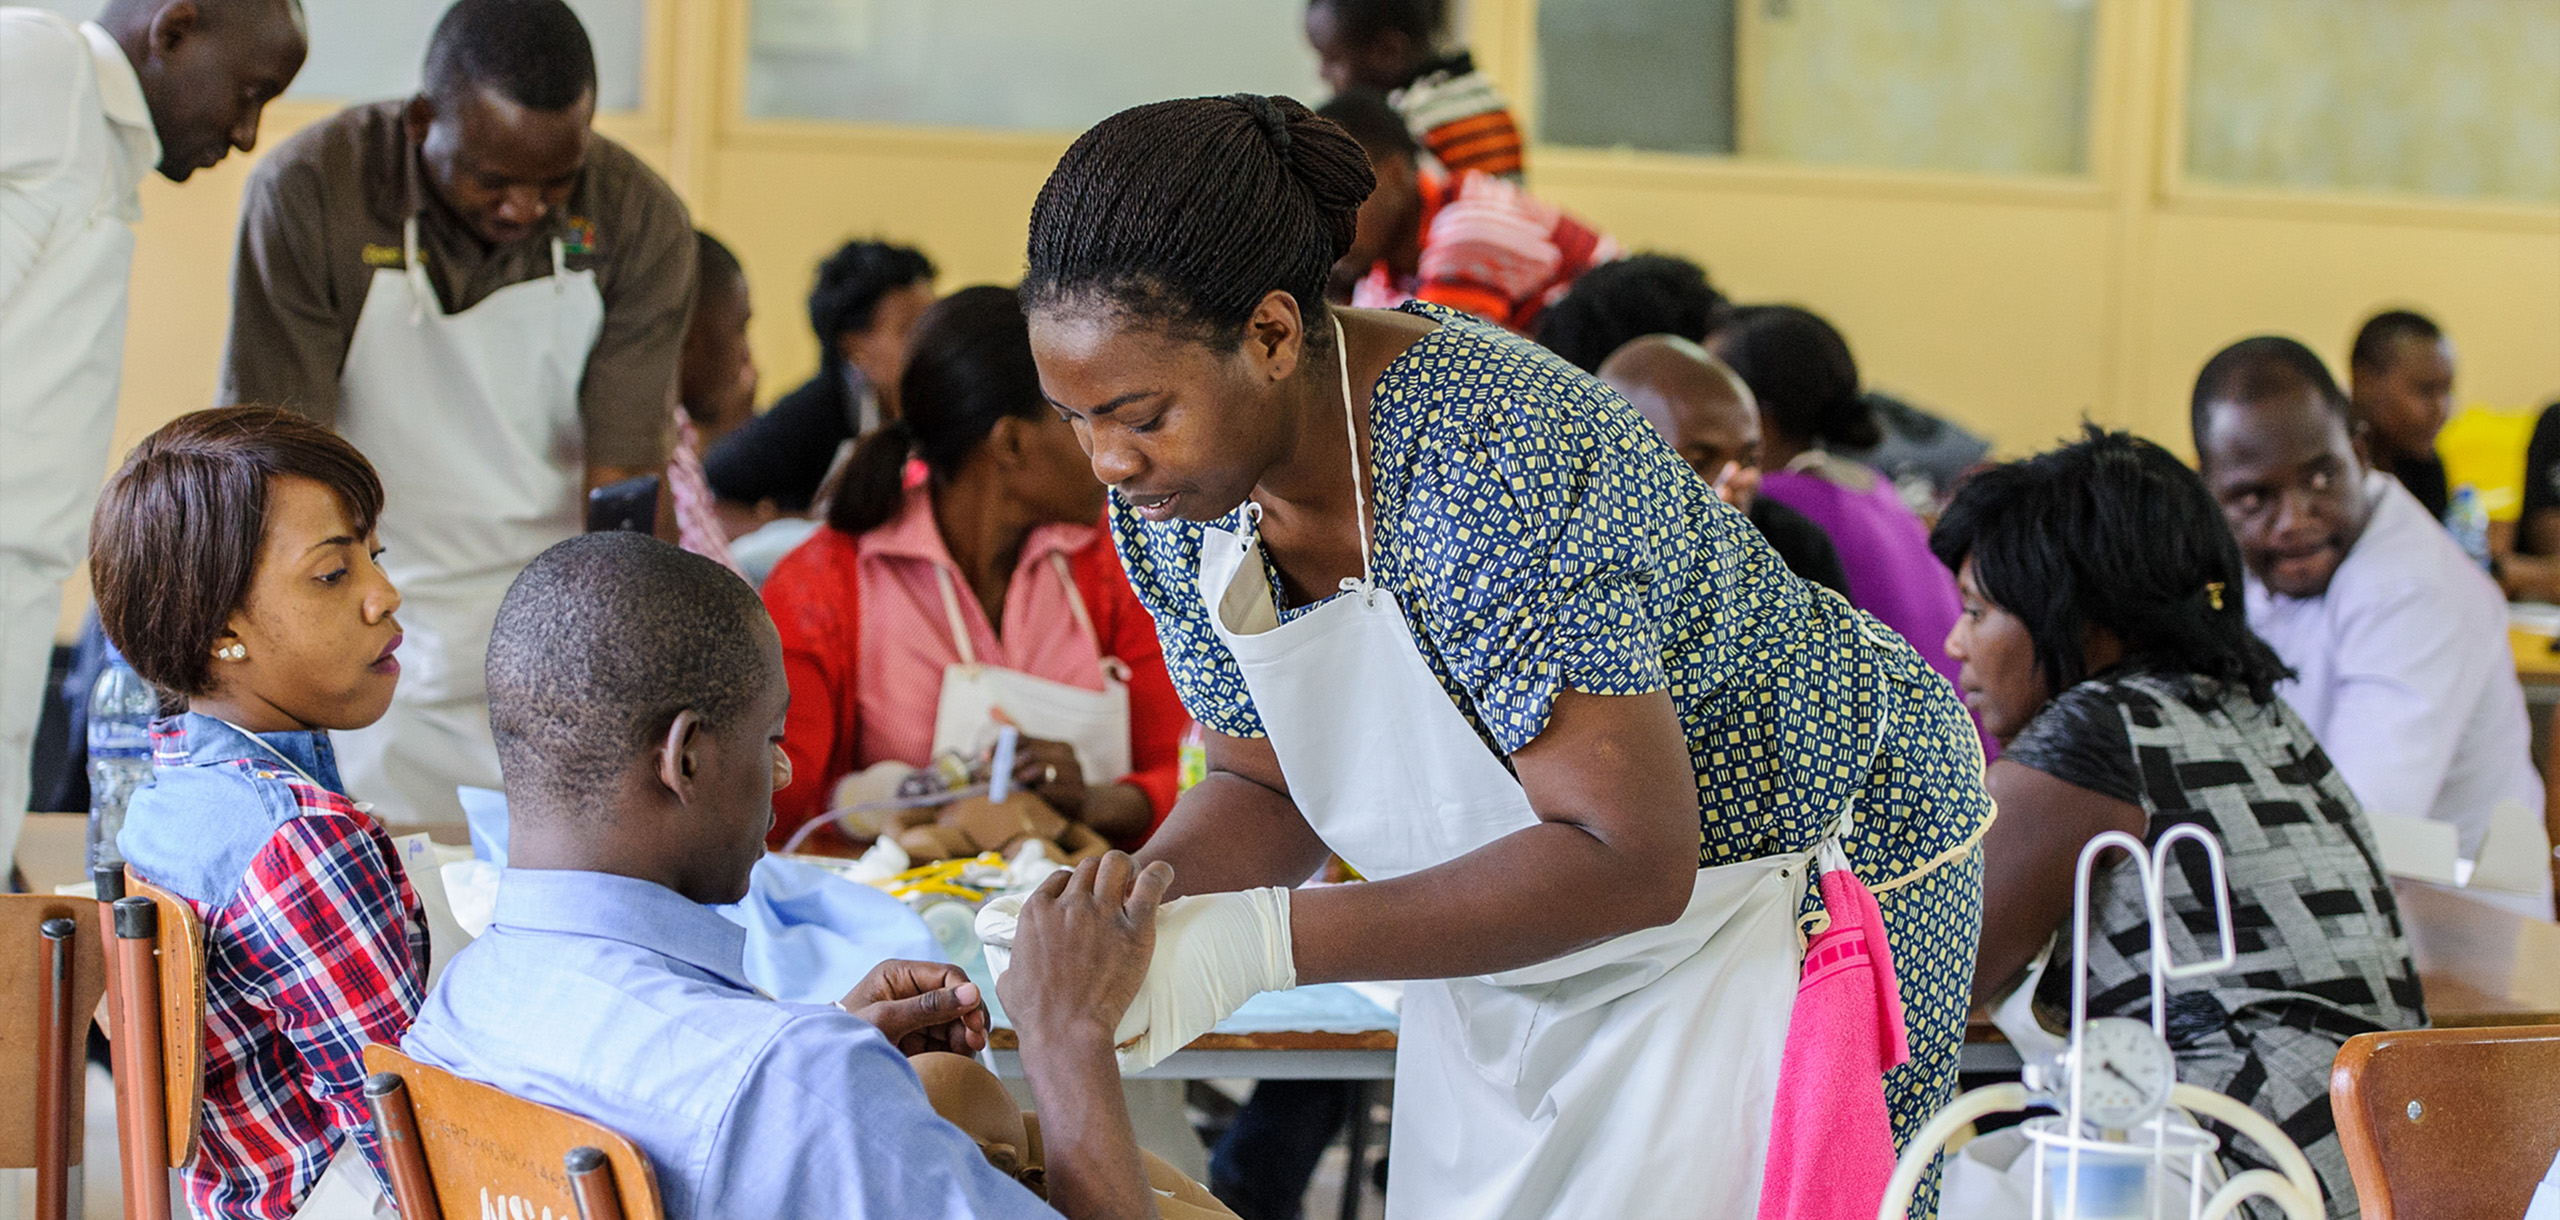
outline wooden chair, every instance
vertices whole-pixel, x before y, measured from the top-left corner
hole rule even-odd
[[[84,899],[38,895],[0,895],[0,1168],[34,1168],[38,1220],[69,1220],[75,1167],[81,1163],[86,1077],[83,1050],[89,1025],[105,991],[105,956],[96,904]]]
[[[111,926],[109,1018],[113,1033],[118,1135],[125,1215],[130,1220],[160,1220],[171,1215],[170,1172],[191,1160],[201,1124],[205,1023],[205,930],[192,904],[120,870],[101,869],[94,878]]]
[[[649,1160],[631,1141],[591,1121],[419,1063],[392,1048],[375,1043],[363,1052],[369,1076],[364,1089],[382,1140],[396,1204],[406,1220],[480,1220],[485,1215],[550,1215],[588,1220],[663,1220],[663,1205]]]
[[[2366,1220],[2511,1220],[2522,1215],[2560,1147],[2560,1025],[2385,1032],[2348,1039],[2334,1064],[2331,1091],[2337,1129]]]

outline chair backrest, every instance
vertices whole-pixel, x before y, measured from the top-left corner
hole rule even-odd
[[[634,1143],[594,1122],[419,1063],[392,1047],[377,1044],[366,1047],[367,1096],[383,1139],[396,1202],[408,1220],[480,1220],[484,1215],[582,1217],[586,1220],[662,1220],[664,1212],[652,1165]]]
[[[105,954],[96,903],[87,899],[41,895],[0,895],[0,1168],[35,1168],[39,1217],[50,1220],[63,1215],[69,1197],[71,1168],[82,1160],[86,1034],[105,992]]]
[[[94,876],[109,928],[109,1007],[117,1101],[117,1136],[126,1214],[129,1220],[170,1216],[169,1171],[190,1161],[201,1124],[205,1020],[205,931],[193,905],[118,868],[102,868]]]
[[[162,1087],[169,1167],[182,1167],[192,1158],[202,1118],[206,991],[206,931],[192,904],[127,872],[127,896],[148,901],[153,909],[148,940],[156,967]]]
[[[2560,1147],[2560,1025],[2384,1032],[2348,1039],[2335,1062],[2330,1092],[2338,1131],[2366,1220],[2511,1220],[2522,1215]]]

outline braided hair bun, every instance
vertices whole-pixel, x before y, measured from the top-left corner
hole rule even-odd
[[[1367,155],[1345,131],[1288,97],[1240,94],[1159,102],[1120,112],[1089,130],[1070,147],[1043,187],[1033,208],[1023,300],[1029,310],[1102,307],[1214,343],[1237,333],[1266,294],[1277,289],[1294,297],[1320,345],[1327,276],[1356,234],[1358,209],[1376,185]]]

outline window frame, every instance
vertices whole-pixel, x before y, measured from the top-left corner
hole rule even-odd
[[[2467,198],[2416,192],[2342,188],[2230,184],[2199,178],[2189,173],[2187,131],[2192,112],[2194,0],[2148,0],[2160,6],[2159,80],[2163,98],[2155,173],[2160,211],[2174,214],[2316,222],[2385,223],[2491,229],[2533,233],[2560,233],[2560,203]]]
[[[2090,0],[2094,19],[2083,169],[2067,174],[1820,165],[1742,154],[1705,154],[1558,146],[1538,139],[1537,0],[1472,0],[1468,34],[1479,63],[1511,86],[1512,101],[1529,133],[1532,180],[1554,177],[1593,185],[1744,189],[1938,200],[2106,207],[2119,192],[2125,178],[2121,145],[2127,137],[2124,86],[2132,44],[2132,9],[2147,0]],[[1746,38],[1737,32],[1737,95],[1744,95],[1754,67]],[[1749,122],[1737,103],[1737,141]]]

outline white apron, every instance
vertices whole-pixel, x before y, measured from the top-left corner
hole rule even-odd
[[[1547,962],[1490,976],[1410,983],[1403,1002],[1387,1212],[1391,1220],[1670,1220],[1751,1216],[1758,1205],[1779,1067],[1802,959],[1793,921],[1810,852],[1698,870],[1689,906],[1679,919]],[[1365,508],[1360,510],[1365,578],[1345,582],[1345,593],[1281,625],[1254,535],[1207,530],[1198,583],[1218,635],[1234,655],[1297,805],[1327,846],[1367,877],[1382,881],[1441,864],[1538,822],[1519,783],[1471,727],[1425,663],[1394,594],[1373,584]]]
[[[946,667],[939,696],[932,747],[934,755],[950,752],[974,759],[994,743],[1000,725],[1009,723],[1028,736],[1071,745],[1088,786],[1118,783],[1132,771],[1126,665],[1104,650],[1065,554],[1050,554],[1055,573],[1065,587],[1069,608],[1095,652],[1102,677],[1102,689],[1087,689],[978,661],[959,601],[956,585],[947,568],[934,567],[949,625],[961,662]]]
[[[483,667],[495,613],[511,580],[534,556],[580,531],[585,466],[578,391],[605,314],[593,271],[568,271],[562,245],[554,239],[552,276],[505,287],[460,313],[444,314],[419,258],[414,217],[404,230],[405,269],[376,270],[342,371],[338,429],[377,467],[387,496],[380,527],[384,569],[402,593],[402,675],[387,714],[371,728],[332,734],[349,793],[373,802],[385,822],[402,825],[463,824],[456,786],[502,787],[488,717]]]

